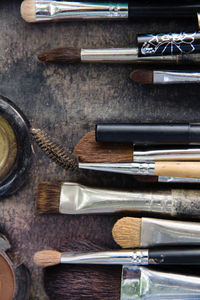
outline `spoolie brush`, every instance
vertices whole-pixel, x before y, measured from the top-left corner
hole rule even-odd
[[[53,161],[64,169],[66,170],[70,169],[73,170],[77,168],[78,166],[77,160],[76,160],[75,156],[65,153],[63,149],[55,143],[43,132],[39,129],[37,129],[31,128],[31,133],[34,138],[36,142],[45,154]]]

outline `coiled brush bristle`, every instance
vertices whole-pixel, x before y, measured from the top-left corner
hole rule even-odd
[[[34,138],[36,142],[45,154],[53,161],[58,165],[64,169],[67,170],[71,169],[72,170],[76,170],[74,169],[78,168],[78,163],[76,157],[72,155],[65,153],[63,149],[55,143],[43,132],[39,129],[37,129],[31,128],[31,133]]]

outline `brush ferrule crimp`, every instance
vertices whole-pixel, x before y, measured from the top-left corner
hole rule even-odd
[[[82,253],[75,253],[77,252],[69,253],[62,253],[61,258],[61,263],[74,264],[94,264],[115,265],[147,265],[149,260],[148,254],[148,250],[143,249],[145,250],[139,250],[133,251],[129,250],[109,251],[94,252]]]
[[[94,20],[103,19],[128,19],[128,3],[115,3],[107,4],[95,2],[86,2],[64,1],[46,1],[36,0],[36,21],[55,20],[59,20],[66,19],[73,20],[96,19]]]
[[[197,72],[186,72],[168,71],[161,71],[158,70],[154,71],[154,83],[157,84],[181,83],[194,82],[200,82],[200,74]]]

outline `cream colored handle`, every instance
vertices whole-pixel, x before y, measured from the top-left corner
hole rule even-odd
[[[159,162],[155,162],[155,175],[160,176],[182,177],[191,178],[200,178],[200,162],[192,162],[194,161],[188,162],[167,162],[161,161]]]

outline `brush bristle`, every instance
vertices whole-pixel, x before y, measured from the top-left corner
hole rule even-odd
[[[34,0],[26,0],[22,2],[21,7],[21,15],[23,19],[27,22],[32,23],[30,22],[35,22],[36,8],[36,4]]]
[[[115,241],[115,242],[123,248],[133,248],[140,247],[141,235],[141,223],[142,219],[140,218],[124,217],[116,222],[112,230],[112,234]]]
[[[130,75],[130,78],[134,81],[138,83],[145,84],[153,84],[153,71],[151,70],[146,70],[136,69],[138,70],[134,70]]]
[[[86,134],[79,142],[76,146],[74,150],[74,154],[78,157],[80,162],[125,162],[132,161],[133,159],[133,145],[131,144],[108,143],[102,143],[96,142],[95,137],[95,133],[94,131]]]
[[[34,254],[34,263],[39,266],[44,267],[53,266],[59,264],[60,264],[61,258],[61,253],[57,251],[53,250],[45,250],[43,251],[39,251]]]
[[[45,63],[49,62],[54,63],[73,63],[80,62],[81,60],[81,49],[79,48],[66,47],[64,48],[58,48],[45,51],[38,54],[38,58],[41,62]]]
[[[107,300],[120,300],[121,275],[121,267],[117,266],[109,266],[97,265],[93,266],[81,265],[61,265],[53,267],[47,268],[44,271],[44,284],[45,290],[50,300]]]
[[[36,202],[37,211],[41,213],[59,213],[60,195],[61,191],[62,183],[56,182],[43,182],[38,185],[38,186]]]

